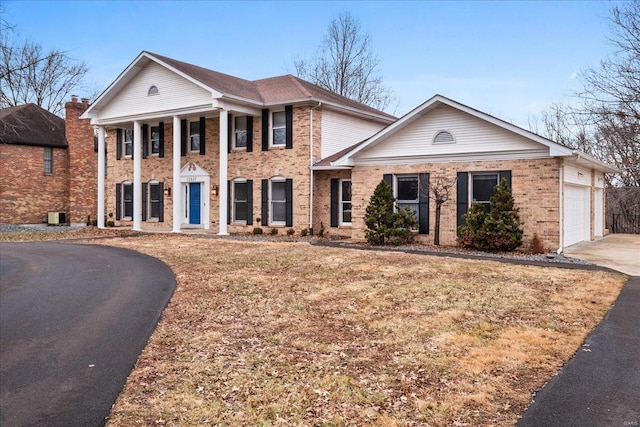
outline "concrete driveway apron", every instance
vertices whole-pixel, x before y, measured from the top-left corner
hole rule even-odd
[[[518,426],[640,426],[640,235],[623,235],[613,234],[594,242],[586,242],[568,248],[565,252],[566,256],[582,259],[630,275],[615,303],[598,327],[589,335],[574,357],[536,395],[533,402],[518,422]]]
[[[102,426],[139,355],[146,344],[175,288],[175,276],[165,264],[151,257],[127,250],[102,246],[47,242],[28,243],[1,243],[0,248],[0,426],[5,427],[30,426]]]

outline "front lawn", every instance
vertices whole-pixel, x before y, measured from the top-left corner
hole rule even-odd
[[[162,425],[173,426],[230,425],[439,425],[513,425],[529,404],[533,394],[577,351],[588,332],[599,322],[620,291],[625,276],[610,273],[510,265],[489,261],[470,261],[400,253],[319,247],[304,243],[246,242],[179,235],[146,235],[91,242],[134,249],[162,259],[174,270],[179,284],[175,294],[112,411],[108,426]]]

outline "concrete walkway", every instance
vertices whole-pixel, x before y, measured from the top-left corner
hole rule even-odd
[[[581,259],[631,275],[613,306],[599,325],[587,338],[574,357],[534,396],[534,401],[517,424],[523,426],[640,426],[640,235],[608,235],[597,241],[578,244],[565,251],[565,255]]]

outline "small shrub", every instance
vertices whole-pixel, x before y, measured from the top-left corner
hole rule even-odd
[[[325,232],[325,228],[323,222],[321,222],[320,225],[320,227],[318,231],[318,235],[319,237],[323,237]]]
[[[107,220],[107,227],[115,227],[115,222],[113,220],[109,220],[108,222]]]
[[[263,229],[260,227],[254,227],[253,230],[253,235],[262,235],[263,233]]]
[[[91,226],[92,225],[91,216],[92,215],[88,215],[87,217],[86,224],[87,226]]]
[[[532,254],[542,254],[546,252],[545,248],[542,242],[537,233],[534,233],[534,234],[529,246],[529,252]]]
[[[289,236],[293,236],[295,234],[295,230],[293,228],[289,228],[291,229],[288,229],[286,233],[288,237]]]
[[[306,237],[308,234],[308,229],[306,228],[301,230],[300,234],[302,237]]]
[[[415,213],[407,207],[395,211],[395,201],[392,188],[383,179],[375,189],[366,208],[365,221],[367,228],[365,231],[365,236],[370,245],[383,245],[386,243],[397,245],[409,243],[414,240],[414,235],[413,231],[416,226],[416,220]]]
[[[277,235],[278,233],[278,229],[276,228],[271,228],[270,233],[270,235]]]

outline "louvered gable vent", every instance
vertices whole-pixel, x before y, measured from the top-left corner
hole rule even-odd
[[[434,144],[438,144],[453,143],[455,142],[453,135],[450,132],[446,131],[441,131],[436,134],[436,135],[434,139]]]

